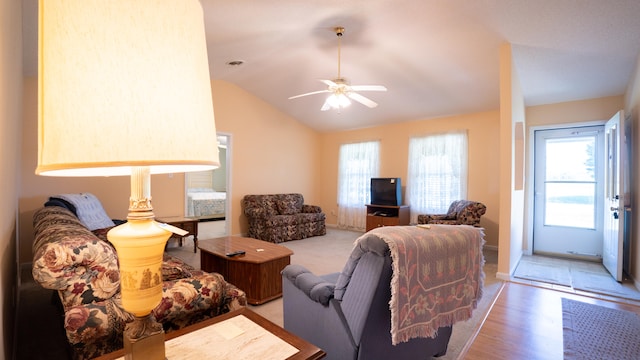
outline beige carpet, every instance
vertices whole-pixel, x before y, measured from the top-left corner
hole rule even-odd
[[[352,249],[354,241],[363,233],[332,228],[328,228],[325,236],[308,238],[303,240],[291,241],[281,244],[294,252],[291,258],[291,264],[301,264],[314,273],[320,275],[341,271]],[[453,331],[447,354],[437,359],[449,360],[457,358],[469,340],[473,337],[483,321],[495,298],[502,282],[495,277],[497,270],[497,251],[485,249],[485,276],[484,294],[471,319],[467,321],[458,323],[453,326]],[[277,299],[259,306],[249,306],[252,310],[280,326],[283,326],[282,299]],[[192,241],[187,239],[183,247],[178,247],[176,243],[169,244],[167,252],[186,261],[193,266],[199,268],[200,264],[199,253],[194,254]],[[200,223],[199,232],[199,239],[205,239],[206,234],[214,234],[216,224]]]

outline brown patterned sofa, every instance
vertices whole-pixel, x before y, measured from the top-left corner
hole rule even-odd
[[[486,211],[486,206],[479,202],[467,200],[457,200],[452,202],[446,214],[426,214],[418,215],[418,224],[437,224],[460,225],[470,225],[478,227],[482,216]]]
[[[303,239],[309,237],[326,235],[325,215],[319,206],[304,204],[304,199],[302,194],[293,193],[288,194],[246,195],[242,201],[243,210],[249,225],[248,236],[254,238],[277,243],[286,241]]]
[[[33,246],[34,255],[32,272],[35,280],[45,288],[57,290],[64,313],[64,325],[68,342],[76,359],[89,359],[122,348],[122,338],[125,324],[133,319],[132,315],[122,308],[120,293],[120,279],[116,251],[106,239],[108,228],[91,231],[69,209],[58,206],[46,206],[36,211],[33,219],[35,235]],[[153,314],[166,331],[171,331],[238,308],[246,305],[245,293],[223,279],[222,275],[197,270],[178,259],[165,254],[163,265],[163,297],[160,304],[153,310]]]

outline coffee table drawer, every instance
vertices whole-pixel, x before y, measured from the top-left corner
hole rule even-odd
[[[254,305],[262,304],[282,296],[282,285],[281,272],[285,266],[290,265],[290,258],[286,257],[259,264],[246,262],[221,259],[217,257],[209,257],[211,261],[203,259],[208,257],[201,251],[201,269],[208,272],[217,272],[224,276],[227,281],[233,284],[245,292],[247,297],[247,302]]]

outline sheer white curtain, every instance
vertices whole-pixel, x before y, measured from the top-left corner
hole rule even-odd
[[[337,225],[339,228],[355,230],[364,230],[366,227],[366,209],[365,204],[368,204],[370,200],[370,179],[379,175],[379,141],[366,142],[346,144],[341,145],[339,157],[338,190],[338,214]]]
[[[449,133],[410,138],[409,151],[407,191],[407,202],[410,206],[411,212],[410,223],[417,223],[417,214],[434,213],[445,213],[453,200],[465,199],[467,195],[467,163],[468,151],[466,130]]]

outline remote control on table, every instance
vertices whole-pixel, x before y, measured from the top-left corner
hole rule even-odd
[[[233,252],[230,253],[227,253],[226,256],[231,257],[237,256],[240,255],[244,255],[245,253],[245,251],[241,250]]]

